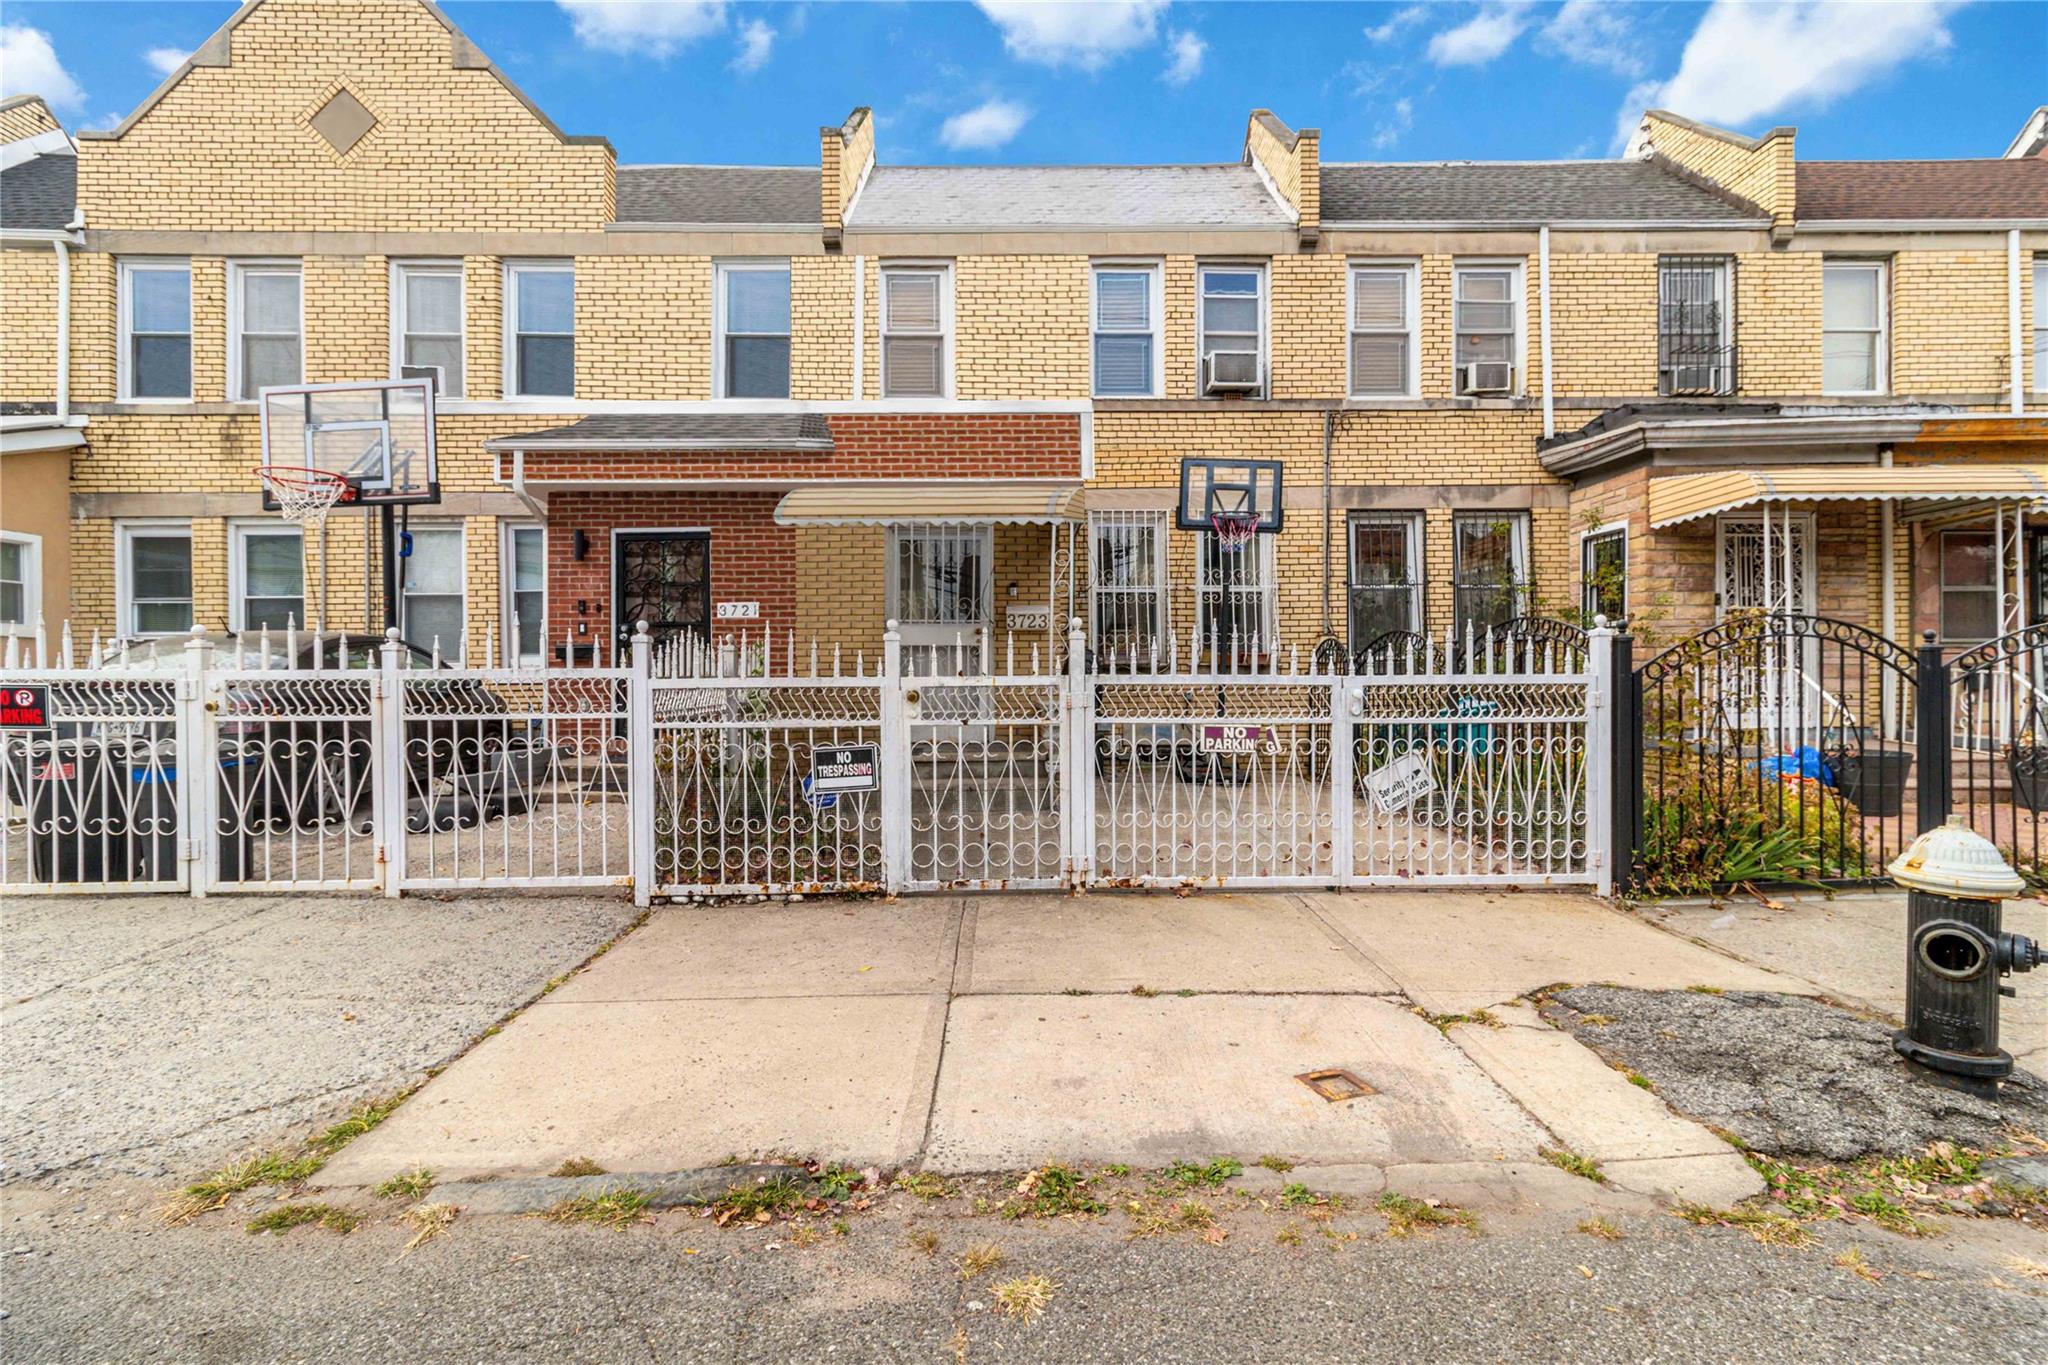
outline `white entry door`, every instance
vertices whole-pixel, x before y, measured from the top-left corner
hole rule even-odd
[[[993,598],[993,527],[968,525],[898,526],[890,531],[888,612],[899,623],[906,675],[928,678],[988,673],[991,661]],[[983,712],[981,689],[946,689],[922,688],[921,720],[973,720]]]
[[[1767,533],[1763,515],[1729,516],[1719,519],[1717,539],[1717,618],[1737,611],[1766,609],[1794,614],[1813,614],[1815,599],[1815,564],[1812,552],[1814,531],[1812,515],[1770,513]]]

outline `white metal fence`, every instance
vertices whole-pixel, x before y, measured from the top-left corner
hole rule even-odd
[[[1604,788],[1611,758],[1611,634],[1596,629],[1584,646],[1509,640],[1379,652],[1350,669],[1322,669],[1251,647],[1158,656],[1091,659],[1077,621],[1057,662],[1021,636],[1002,648],[906,649],[892,628],[877,659],[738,640],[715,647],[634,639],[630,657],[574,667],[499,667],[448,667],[392,639],[289,633],[283,639],[159,641],[150,651],[15,650],[0,667],[0,687],[48,690],[48,726],[0,731],[0,891],[368,889],[632,887],[635,897],[1010,888],[1612,883]]]

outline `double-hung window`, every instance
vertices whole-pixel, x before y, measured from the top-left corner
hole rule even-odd
[[[232,628],[243,631],[284,630],[289,626],[309,627],[305,609],[302,534],[297,527],[270,522],[233,525],[231,570],[233,611]]]
[[[1159,394],[1159,269],[1143,265],[1099,265],[1094,268],[1092,286],[1093,380],[1095,395],[1103,397],[1153,397]]]
[[[393,336],[392,374],[394,378],[426,378],[433,382],[436,398],[461,398],[465,393],[464,276],[460,262],[403,263],[393,266],[392,300]]]
[[[1476,263],[1455,265],[1453,282],[1455,393],[1504,395],[1515,391],[1520,379],[1521,266],[1515,264]]]
[[[1658,366],[1661,395],[1722,395],[1734,392],[1734,355],[1730,317],[1731,259],[1720,256],[1664,256],[1659,261]]]
[[[2036,255],[2033,266],[2033,388],[2036,393],[2048,393],[2048,257]]]
[[[189,522],[136,522],[117,525],[117,605],[121,634],[131,636],[175,634],[189,630],[193,623],[192,546]]]
[[[507,611],[502,634],[509,643],[512,662],[520,666],[537,666],[543,663],[546,645],[545,568],[545,528],[539,525],[521,524],[505,526],[501,551],[502,580],[501,597]]]
[[[1154,666],[1165,656],[1170,632],[1167,607],[1166,549],[1168,541],[1167,513],[1150,511],[1095,510],[1089,513],[1089,553],[1092,641],[1095,649],[1109,659],[1136,659]]]
[[[1826,394],[1867,394],[1884,392],[1888,384],[1886,266],[1882,261],[1826,261],[1823,266],[1822,388]]]
[[[30,533],[0,531],[0,636],[26,633],[33,629],[40,614],[40,575],[41,537]]]
[[[884,397],[944,397],[949,389],[950,307],[948,297],[951,273],[944,266],[887,266],[881,272],[881,301],[882,391]]]
[[[1210,531],[1197,532],[1197,627],[1202,647],[1216,658],[1249,659],[1254,653],[1268,653],[1274,648],[1275,578],[1272,534],[1256,534],[1249,544],[1233,550],[1221,545]]]
[[[401,629],[405,639],[421,649],[437,649],[444,660],[462,659],[465,616],[464,533],[460,525],[413,528],[409,533],[410,550],[402,565]]]
[[[192,399],[192,343],[191,276],[189,262],[181,261],[123,261],[121,268],[121,318],[120,392],[125,399]]]
[[[1474,512],[1453,515],[1455,627],[1461,639],[1468,630],[1475,635],[1523,614],[1529,580],[1529,521],[1526,513]]]
[[[513,321],[507,339],[507,392],[514,397],[549,396],[573,397],[575,386],[575,280],[573,264],[564,262],[515,263],[507,267],[508,314]]]
[[[791,273],[788,261],[718,265],[716,311],[718,391],[720,397],[784,399],[790,397]]]
[[[1198,268],[1198,351],[1202,394],[1241,393],[1256,397],[1264,395],[1263,343],[1265,272],[1261,267],[1242,265],[1205,265]]]
[[[1354,649],[1365,647],[1387,633],[1421,630],[1422,526],[1420,515],[1410,513],[1353,515],[1349,528],[1349,636]]]
[[[232,308],[230,371],[235,388],[230,398],[253,402],[264,387],[303,383],[301,270],[297,263],[235,263],[231,268]]]
[[[1582,608],[1586,623],[1589,627],[1596,617],[1605,617],[1610,624],[1618,626],[1626,619],[1628,598],[1627,529],[1626,524],[1615,524],[1587,532],[1581,540]]]
[[[1417,391],[1416,361],[1419,348],[1416,343],[1418,272],[1413,264],[1353,264],[1350,272],[1349,393],[1355,397],[1414,397]]]

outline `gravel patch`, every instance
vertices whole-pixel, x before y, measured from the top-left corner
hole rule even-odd
[[[1732,1133],[1752,1148],[1778,1156],[1846,1161],[1873,1154],[1906,1154],[1941,1139],[1977,1147],[1996,1146],[2011,1127],[2048,1131],[2048,1087],[2024,1071],[1994,1093],[1947,1085],[1894,1053],[1890,1027],[1818,1001],[1768,992],[1660,992],[1589,986],[1562,991],[1543,1007],[1544,1015],[1608,1060],[1643,1074],[1675,1111]]]

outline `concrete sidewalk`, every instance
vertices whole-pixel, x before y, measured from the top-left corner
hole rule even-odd
[[[1646,1096],[1533,1015],[1504,1030],[1449,1020],[1547,985],[1601,981],[1662,989],[1694,986],[1812,992],[1813,986],[1748,966],[1576,894],[1427,892],[1370,894],[1012,895],[658,910],[648,924],[431,1083],[381,1128],[350,1146],[325,1172],[335,1185],[371,1183],[420,1164],[448,1179],[542,1172],[580,1155],[614,1170],[672,1170],[765,1152],[952,1171],[1012,1168],[1055,1159],[1141,1164],[1273,1153],[1305,1165],[1361,1167],[1526,1161],[1579,1116],[1624,1111],[1597,1134],[1625,1134],[1600,1156],[1734,1161],[1699,1174],[1716,1193],[1754,1180],[1736,1158],[1690,1124],[1639,1113]],[[1337,1104],[1322,1100],[1296,1077],[1330,1067],[1354,1072],[1375,1093]],[[1648,1187],[1667,1194],[1675,1178],[1660,1169]]]

